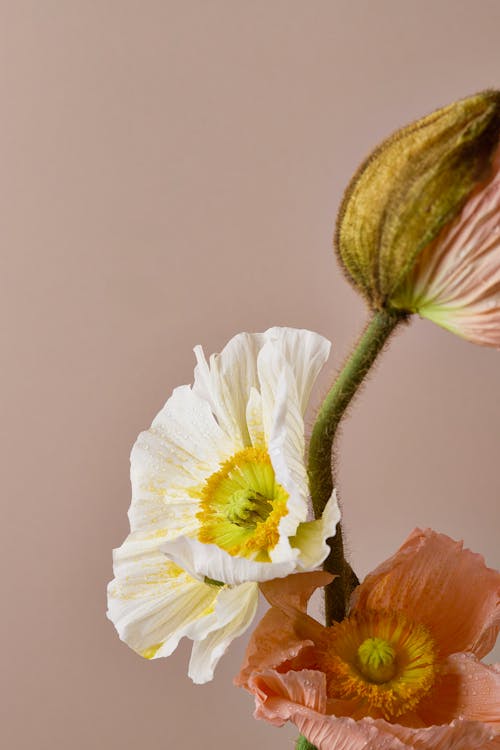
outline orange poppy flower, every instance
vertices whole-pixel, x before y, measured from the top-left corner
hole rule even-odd
[[[307,603],[314,590],[332,579],[324,572],[298,574],[260,585],[272,606],[253,633],[242,669],[235,681],[256,696],[256,716],[279,726],[289,719],[318,750],[400,750],[411,748],[422,750],[490,750],[500,747],[500,665],[488,666],[480,661],[493,647],[500,627],[500,573],[486,567],[483,558],[446,536],[429,530],[415,530],[394,556],[383,563],[354,591],[349,616],[342,622],[326,628],[307,614]]]

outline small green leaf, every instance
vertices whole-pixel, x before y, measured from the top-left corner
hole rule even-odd
[[[300,735],[296,743],[295,750],[317,750],[316,746],[310,743],[306,738],[301,735]]]

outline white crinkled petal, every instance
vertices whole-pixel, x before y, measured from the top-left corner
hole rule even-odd
[[[131,461],[132,502],[128,513],[132,531],[142,531],[148,534],[156,534],[161,530],[168,536],[176,536],[182,533],[190,533],[197,525],[196,516],[198,501],[193,495],[193,488],[201,487],[208,476],[218,469],[221,462],[234,452],[234,446],[218,425],[207,402],[191,391],[189,385],[176,388],[163,408],[155,418],[150,429],[140,434],[132,450]]]
[[[261,386],[263,419],[266,431],[269,452],[277,481],[288,492],[287,515],[280,520],[279,527],[280,540],[271,553],[272,562],[278,562],[290,559],[291,548],[289,538],[295,536],[300,525],[306,523],[309,511],[309,488],[305,463],[304,414],[312,388],[321,368],[329,356],[330,344],[325,338],[310,331],[285,328],[273,328],[266,332],[266,343],[259,354],[258,369]],[[324,539],[318,554],[324,554]],[[320,522],[311,528],[318,533]],[[324,523],[328,524],[331,519],[327,518]]]
[[[204,683],[212,679],[215,667],[233,640],[244,632],[250,625],[255,615],[258,602],[258,585],[254,583],[246,583],[233,587],[224,587],[217,598],[214,615],[217,621],[217,628],[208,634],[205,638],[194,643],[188,673],[192,680],[196,683]]]
[[[300,571],[314,570],[322,564],[331,550],[326,540],[336,535],[336,526],[341,516],[335,489],[328,502],[320,519],[299,524],[296,535],[292,541],[292,545],[300,550],[300,555],[298,563]]]
[[[233,585],[251,581],[264,581],[287,576],[295,571],[299,554],[299,550],[291,550],[291,558],[285,561],[277,563],[269,562],[259,562],[243,557],[233,556],[216,545],[203,543],[196,539],[184,536],[164,542],[160,546],[161,551],[172,561],[190,573],[190,575],[202,581],[207,578]]]
[[[115,578],[108,586],[108,616],[115,626],[121,639],[142,656],[149,650],[156,649],[155,657],[167,656],[174,651],[182,637],[205,638],[214,626],[209,616],[213,611],[219,590],[215,587],[200,582],[168,560],[158,549],[158,542],[135,540],[129,536],[120,548],[114,551],[114,568]]]
[[[288,493],[287,514],[280,519],[279,528],[280,540],[271,552],[272,562],[280,562],[290,558],[291,550],[289,538],[295,535],[299,524],[307,520],[309,512],[309,496],[308,481],[305,463],[305,449],[304,426],[296,385],[290,366],[279,349],[269,342],[262,348],[259,356],[258,365],[261,384],[263,414],[269,453],[277,481]]]
[[[262,399],[261,395],[257,389],[252,387],[246,409],[246,419],[251,445],[255,447],[265,447],[265,434],[262,409]]]
[[[234,443],[224,434],[211,411],[210,405],[186,384],[175,389],[163,408],[154,419],[149,432],[156,434],[165,441],[165,445],[171,448],[173,453],[172,457],[177,468],[187,468],[191,475],[203,479],[219,462],[223,458],[235,450]],[[164,461],[164,456],[160,456],[160,460]]]
[[[195,372],[193,391],[198,394],[210,404],[219,424],[226,434],[239,443],[239,449],[249,445],[250,441],[246,421],[246,408],[252,387],[258,387],[257,366],[257,356],[263,342],[263,334],[241,333],[232,338],[220,353],[212,355],[207,364],[202,348],[198,346],[194,350],[198,362]]]
[[[271,343],[275,349],[279,349],[291,369],[296,386],[301,414],[305,413],[312,388],[321,369],[329,357],[331,345],[327,339],[311,330],[275,327],[267,330],[264,335],[267,341]]]

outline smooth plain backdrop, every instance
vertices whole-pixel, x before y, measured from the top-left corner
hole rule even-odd
[[[251,698],[230,684],[242,658],[246,636],[234,644],[209,686],[193,687],[186,675],[189,646],[185,642],[170,659],[147,663],[121,643],[106,616],[105,586],[111,575],[111,552],[128,533],[129,451],[139,431],[147,427],[174,387],[192,381],[194,344],[217,352],[234,333],[278,324],[311,328],[333,340],[333,354],[315,398],[315,407],[366,321],[364,305],[344,280],[331,249],[334,218],[344,187],[361,159],[390,131],[454,99],[500,83],[500,4],[495,0],[344,1],[248,0],[4,0],[0,5],[2,253],[2,544],[2,746],[15,750],[122,750],[216,748],[292,748],[295,728],[275,729],[253,719]],[[500,352],[473,346],[426,322],[416,320],[396,338],[353,408],[341,435],[339,483],[350,556],[360,576],[395,550],[415,525],[435,527],[483,553],[491,566],[499,566]]]

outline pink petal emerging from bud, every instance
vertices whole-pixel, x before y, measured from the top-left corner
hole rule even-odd
[[[500,348],[500,147],[493,160],[493,170],[488,181],[475,190],[458,216],[441,231],[435,240],[424,249],[396,301],[397,306],[404,306],[461,336],[477,344]]]

